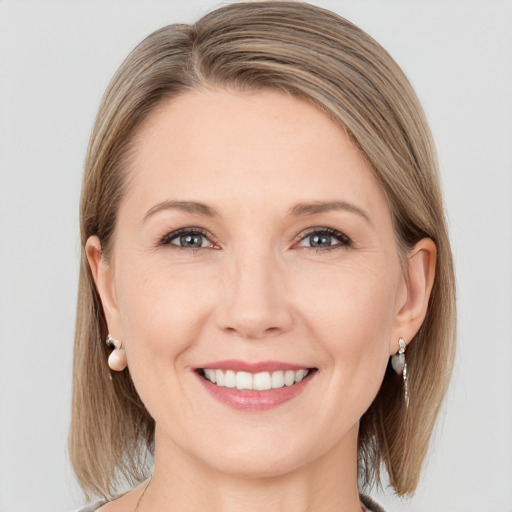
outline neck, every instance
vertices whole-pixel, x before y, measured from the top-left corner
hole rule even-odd
[[[308,512],[321,510],[325,512],[361,512],[357,482],[357,426],[336,447],[308,463],[292,469],[286,473],[242,476],[222,472],[182,449],[157,431],[155,443],[155,466],[151,482],[140,504],[139,511],[158,510],[162,512],[208,510],[212,512],[254,512],[264,510],[279,512]]]

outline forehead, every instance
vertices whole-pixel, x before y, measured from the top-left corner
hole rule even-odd
[[[128,199],[150,209],[151,203],[172,198],[203,201],[214,205],[222,202],[239,207],[250,205],[252,200],[261,205],[290,207],[295,202],[321,200],[357,200],[361,207],[370,208],[378,202],[381,206],[385,200],[365,158],[340,127],[318,108],[307,102],[287,94],[275,91],[236,93],[218,89],[189,92],[162,104],[140,129],[129,171],[132,175]]]

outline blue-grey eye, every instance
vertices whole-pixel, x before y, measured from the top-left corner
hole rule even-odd
[[[332,236],[328,234],[313,234],[309,236],[310,242],[311,247],[317,247],[321,248],[324,247],[328,247],[332,245]]]
[[[319,229],[319,230],[311,232],[305,236],[298,244],[299,247],[308,247],[320,249],[327,248],[335,248],[349,245],[350,243],[349,239],[342,233],[331,229]]]
[[[199,233],[188,232],[190,233],[184,233],[176,236],[170,240],[170,243],[184,248],[194,248],[209,247],[211,244],[205,236]]]

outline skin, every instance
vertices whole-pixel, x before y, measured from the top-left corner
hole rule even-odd
[[[110,333],[123,341],[135,386],[156,423],[155,470],[138,510],[237,511],[361,511],[357,485],[357,436],[360,419],[378,391],[390,356],[398,351],[398,338],[412,339],[424,319],[435,270],[435,246],[430,239],[421,240],[408,255],[405,270],[397,251],[389,207],[363,155],[326,115],[308,103],[279,92],[236,93],[211,88],[183,95],[162,105],[140,129],[129,171],[130,184],[121,204],[109,261],[102,257],[100,240],[90,237],[86,251],[104,307]],[[251,361],[277,360],[318,369],[300,395],[275,408],[264,411],[237,411],[209,396],[193,369],[209,362],[228,359]],[[207,231],[199,250],[179,246],[180,239],[168,234],[187,226]],[[101,508],[106,511],[133,511],[142,491],[142,487]],[[165,206],[166,201],[198,201],[216,210],[217,216]],[[340,201],[351,207],[290,213],[298,204]],[[327,234],[323,250],[312,246],[311,231],[325,235],[326,227],[341,232],[343,237]]]

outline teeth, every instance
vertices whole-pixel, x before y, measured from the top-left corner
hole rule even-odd
[[[225,375],[223,371],[221,370],[215,370],[215,371],[216,384],[219,386],[225,386]]]
[[[272,373],[271,380],[271,387],[275,389],[276,388],[280,388],[284,386],[284,372],[282,371],[276,371]]]
[[[237,380],[236,375],[234,371],[228,370],[225,374],[225,386],[229,388],[232,388],[237,387]]]
[[[205,377],[213,383],[217,382],[216,381],[216,370],[210,369],[205,369],[204,371]]]
[[[295,382],[295,380],[296,372],[292,371],[289,370],[284,373],[284,383],[286,386],[290,386],[294,384]]]
[[[204,377],[211,382],[221,387],[236,388],[239,390],[252,390],[261,391],[280,388],[301,382],[308,374],[310,370],[302,369],[297,371],[289,370],[285,371],[263,372],[252,374],[244,371],[236,372],[232,370],[222,371],[224,370],[204,369]]]
[[[302,381],[307,374],[309,372],[306,370],[300,370],[296,372],[295,378],[295,382],[297,383]]]
[[[258,373],[253,376],[253,389],[259,391],[268,390],[272,388],[272,380],[271,376],[269,372],[261,372],[263,373]]]
[[[236,372],[236,386],[238,390],[251,390],[253,387],[253,381],[252,374],[247,372],[241,372]],[[230,371],[225,372],[229,374]]]

